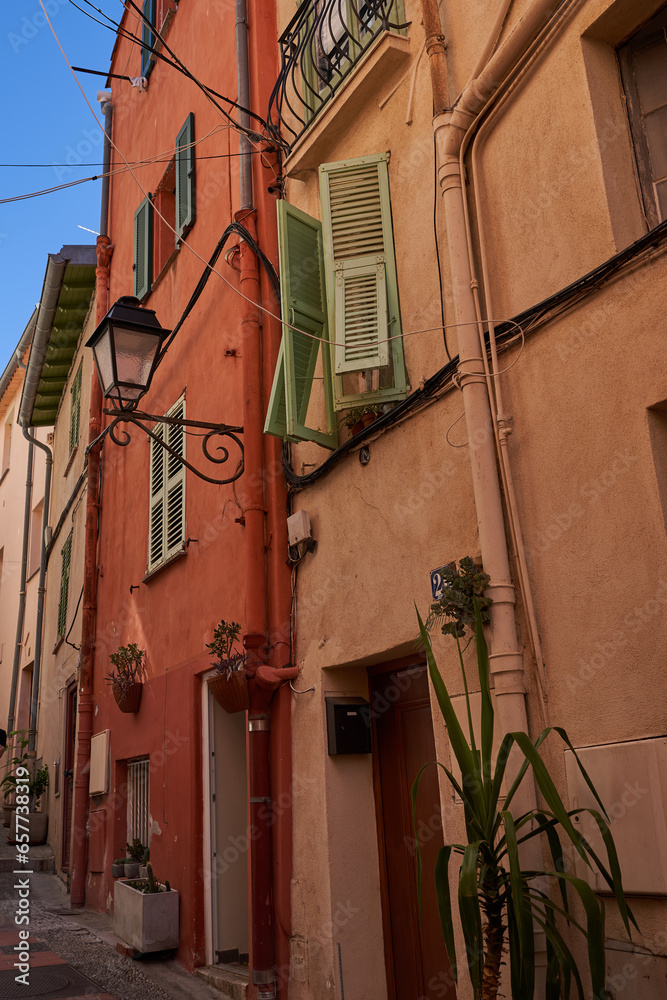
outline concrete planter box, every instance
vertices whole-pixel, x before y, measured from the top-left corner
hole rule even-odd
[[[48,824],[48,814],[44,813],[29,813],[27,818],[29,833],[29,845],[37,845],[45,843],[47,834]],[[7,838],[10,843],[16,843],[16,813],[13,812],[9,826],[10,830]],[[21,833],[26,828],[21,823]]]
[[[174,890],[150,894],[143,893],[134,888],[131,882],[119,880],[114,883],[114,934],[127,944],[142,953],[147,953],[177,948],[179,941],[179,893]]]

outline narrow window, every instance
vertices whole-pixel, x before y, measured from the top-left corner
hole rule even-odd
[[[640,184],[647,220],[651,229],[667,218],[667,7],[660,12],[631,37],[618,51]]]
[[[196,217],[195,204],[195,182],[194,115],[190,113],[185,123],[179,132],[176,141],[175,169],[176,168],[175,191],[176,243],[192,228]]]
[[[58,638],[65,636],[67,627],[67,614],[69,583],[71,555],[73,532],[71,530],[61,551],[61,576],[60,595],[58,613]]]
[[[157,4],[157,0],[144,0],[142,7],[143,18],[142,23],[142,34],[141,67],[140,76],[148,78],[152,70],[155,60],[151,48],[155,48],[156,37],[153,29],[156,23]]]
[[[150,806],[149,793],[149,758],[144,758],[128,762],[127,768],[128,786],[127,813],[127,841],[131,844],[136,838],[147,848],[149,837],[149,810]]]
[[[142,299],[148,295],[151,289],[152,277],[152,221],[153,209],[151,201],[148,196],[141,203],[135,212],[134,219],[134,236],[133,293],[137,298]]]

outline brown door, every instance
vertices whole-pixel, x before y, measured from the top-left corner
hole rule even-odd
[[[436,768],[431,766],[425,772],[420,785],[417,806],[417,829],[423,860],[422,901],[422,919],[419,915],[416,871],[415,832],[412,817],[411,787],[422,765],[436,760],[426,665],[413,659],[396,663],[390,671],[385,668],[371,668],[372,713],[374,733],[374,766],[376,805],[379,837],[385,949],[389,995],[392,1000],[453,1000],[455,993],[453,978],[444,945],[434,886],[434,868],[438,850],[443,844],[440,802]]]
[[[66,709],[63,781],[63,829],[62,852],[62,869],[69,873],[70,861],[70,849],[72,814],[73,790],[73,774],[75,755],[77,693],[76,683],[72,683],[67,689],[66,699]]]

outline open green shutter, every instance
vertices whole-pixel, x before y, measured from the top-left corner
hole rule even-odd
[[[193,225],[195,220],[195,168],[194,135],[194,114],[190,113],[185,123],[178,134],[176,141],[176,187],[175,192],[177,243]]]
[[[142,11],[145,19],[142,24],[142,40],[143,46],[141,50],[141,67],[140,76],[147,77],[149,76],[155,61],[152,53],[149,47],[155,47],[155,35],[152,29],[156,22],[156,14],[157,0],[144,0],[142,7]]]
[[[80,428],[81,393],[82,381],[82,362],[81,362],[71,387],[70,435],[69,436],[69,450],[72,451],[79,441]]]
[[[66,631],[68,597],[73,529],[69,534],[61,551],[62,558],[61,573],[61,581],[58,614],[58,636],[64,636]]]
[[[401,337],[400,312],[392,227],[388,169],[389,153],[320,165],[320,186],[330,328],[333,332],[337,402],[347,405],[400,398],[406,394],[407,384]],[[390,382],[383,388],[345,397],[341,375],[352,372],[369,371],[376,367],[390,373]]]
[[[282,343],[264,432],[295,440],[309,440],[333,450],[337,445],[331,374],[331,364],[328,333],[321,223],[283,200],[277,203],[281,292],[281,314],[284,321]],[[307,427],[306,422],[320,346],[322,363],[322,376],[326,429]],[[284,412],[284,432],[281,426]]]
[[[152,204],[148,197],[141,202],[134,215],[134,238],[135,242],[134,265],[134,295],[140,299],[144,298],[150,291],[152,279]]]

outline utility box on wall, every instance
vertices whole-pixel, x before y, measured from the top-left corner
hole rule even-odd
[[[590,777],[609,815],[610,827],[618,853],[625,893],[633,894],[667,895],[667,737],[577,748],[577,755]],[[567,781],[571,808],[599,808],[578,767],[572,751],[565,752]],[[588,812],[573,817],[573,822],[600,857],[606,862],[606,852],[595,820]],[[577,874],[585,879],[596,892],[610,892],[609,887],[597,870],[592,870],[575,855]]]
[[[326,697],[328,748],[329,755],[362,754],[372,753],[370,718],[370,704],[362,697]]]

